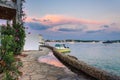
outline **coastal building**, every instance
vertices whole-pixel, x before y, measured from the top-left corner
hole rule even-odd
[[[45,43],[43,36],[40,34],[32,33],[34,34],[26,34],[25,45],[24,46],[24,50],[40,50],[41,45],[44,45]]]
[[[7,20],[8,24],[10,21],[17,22],[21,23],[22,21],[22,1],[24,0],[0,0],[0,19],[2,19]]]
[[[41,48],[41,46],[45,45],[45,41],[42,35],[40,33],[39,36],[39,50],[43,50]]]
[[[40,33],[39,35],[39,43],[40,45],[44,45],[45,43],[45,41],[42,35]]]

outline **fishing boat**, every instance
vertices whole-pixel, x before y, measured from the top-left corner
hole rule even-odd
[[[56,44],[55,47],[56,48],[58,52],[63,53],[69,53],[70,51],[69,47],[66,47],[65,44]]]

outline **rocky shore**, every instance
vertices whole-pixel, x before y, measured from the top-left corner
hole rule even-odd
[[[95,67],[88,64],[83,61],[77,60],[77,58],[73,56],[67,55],[62,54],[57,51],[54,47],[50,46],[44,46],[46,47],[52,50],[52,51],[54,55],[54,57],[55,55],[58,60],[59,58],[59,62],[60,61],[65,65],[72,71],[78,74],[79,75],[81,75],[81,73],[88,76],[90,78],[88,79],[95,80],[120,80],[120,76],[118,76],[114,74],[110,73],[106,71]]]
[[[21,59],[23,63],[23,67],[19,70],[23,72],[22,76],[18,78],[20,79],[18,80],[93,80],[91,79],[90,78],[86,76],[81,74],[81,75],[78,76],[78,75],[72,72],[65,67],[58,67],[48,64],[40,62],[38,62],[38,58],[41,56],[43,56],[47,55],[50,50],[46,48],[42,48],[42,51],[25,51],[21,54],[25,54],[29,55],[25,57],[20,56],[20,60]]]

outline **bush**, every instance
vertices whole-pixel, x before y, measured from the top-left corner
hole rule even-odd
[[[4,80],[17,80],[18,77],[20,72],[18,71],[18,67],[19,67],[21,63],[20,61],[16,61],[14,56],[20,54],[23,48],[25,40],[25,34],[24,27],[20,24],[15,24],[12,26],[9,25],[5,26],[6,25],[1,26],[1,32],[0,30],[1,34],[1,45],[0,50],[1,48],[0,53],[0,72],[3,72],[5,76],[4,75]]]
[[[5,25],[1,27],[3,28],[0,30],[2,30],[1,34],[4,35],[9,35],[13,36],[14,39],[12,44],[11,45],[12,49],[11,49],[14,53],[16,55],[20,54],[23,49],[24,44],[25,40],[25,32],[24,28],[21,24],[17,23],[19,24],[13,24],[13,26],[7,25],[6,27]]]
[[[25,41],[25,29],[24,31],[25,28],[20,24],[14,24],[13,26],[14,30],[14,34],[15,42],[15,54],[20,54],[23,49],[23,48]]]

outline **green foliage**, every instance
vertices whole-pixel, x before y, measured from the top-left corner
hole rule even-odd
[[[14,40],[12,40],[12,43],[10,47],[12,47],[11,51],[13,51],[15,55],[16,54],[20,54],[23,48],[25,40],[25,32],[24,28],[21,24],[17,23],[18,24],[13,24],[13,26],[7,25],[9,26],[2,26],[2,27],[1,31],[2,30],[1,34],[4,35],[9,35],[14,37]],[[3,42],[2,44],[4,44]]]
[[[16,80],[14,79],[13,78],[7,70],[6,73],[4,74],[6,74],[3,80]]]
[[[20,24],[15,24],[11,26],[10,25],[4,26],[6,25],[1,26],[1,32],[0,30],[1,36],[1,45],[0,50],[1,48],[0,53],[0,72],[3,72],[5,74],[4,79],[5,80],[17,80],[18,77],[20,73],[18,70],[19,67],[23,65],[22,64],[20,61],[16,61],[15,56],[16,55],[20,54],[23,48],[25,40],[25,34],[24,27]]]
[[[15,43],[16,44],[15,47],[16,45],[15,50],[16,53],[14,54],[20,54],[22,49],[23,49],[23,48],[25,41],[25,32],[24,27],[20,24],[14,24],[13,27],[15,31],[14,35],[15,33],[14,38],[15,36]]]
[[[1,45],[2,43],[1,50],[3,52],[0,53],[1,59],[0,61],[2,62],[0,63],[2,71],[6,74],[5,75],[4,79],[7,80],[15,80],[17,78],[18,74],[17,68],[16,67],[16,63],[13,52],[13,47],[10,46],[12,46],[14,41],[14,37],[11,35],[4,35],[3,37],[2,35]]]

